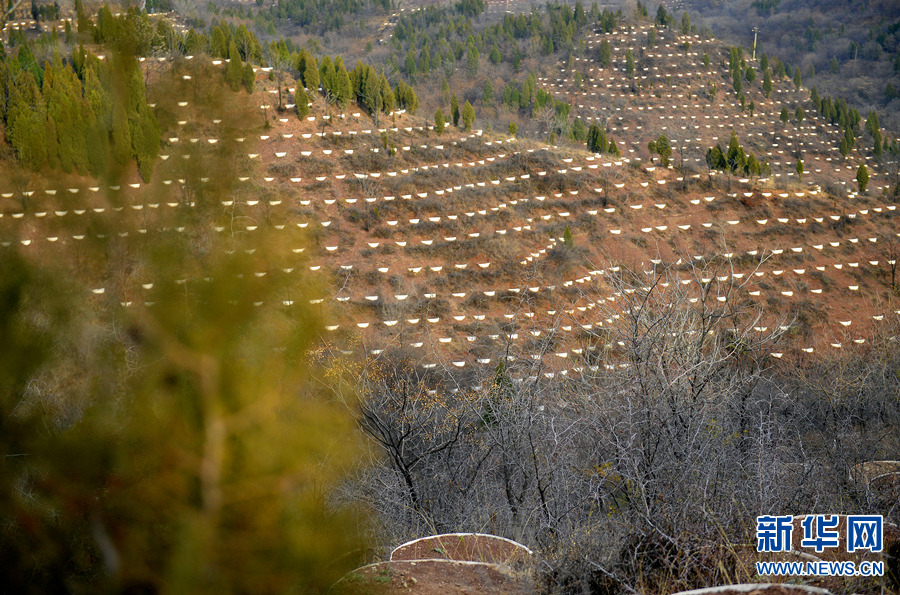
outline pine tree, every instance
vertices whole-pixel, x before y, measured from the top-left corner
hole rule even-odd
[[[804,171],[804,166],[803,162],[801,158],[798,158],[797,161],[796,166],[796,170],[799,177],[799,181],[802,182],[802,179]]]
[[[490,80],[487,80],[485,84],[482,99],[483,105],[488,106],[493,105],[494,93],[493,87]]]
[[[439,107],[435,113],[434,119],[435,121],[435,130],[438,135],[442,134],[445,128],[445,124],[444,117],[442,112]]]
[[[458,100],[454,92],[451,101],[451,115],[454,127],[458,127],[459,123],[460,115]]]
[[[769,98],[773,89],[773,85],[772,81],[771,76],[768,70],[765,70],[764,74],[763,89],[765,97]]]
[[[626,73],[629,78],[633,77],[635,67],[635,63],[633,55],[630,49],[626,53]]]
[[[514,138],[516,138],[515,137],[517,133],[517,126],[515,122],[511,121],[510,120],[507,131],[509,137]]]

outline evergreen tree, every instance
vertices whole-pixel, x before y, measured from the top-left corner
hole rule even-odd
[[[237,47],[233,39],[229,45],[228,49],[229,61],[226,65],[224,74],[226,82],[232,91],[238,91],[242,85],[243,67]]]
[[[382,109],[384,113],[390,113],[394,110],[395,102],[394,94],[392,92],[389,82],[385,76],[381,74],[380,79],[380,88],[382,96]]]
[[[503,56],[495,44],[490,51],[489,57],[490,61],[495,65],[499,65],[503,58]]]
[[[467,74],[471,77],[477,76],[480,64],[480,56],[476,47],[472,44],[470,44],[467,49],[467,59],[466,64]]]
[[[405,61],[404,65],[407,76],[413,77],[417,74],[418,70],[417,68],[414,50],[410,48],[406,55]]]
[[[669,139],[664,135],[660,135],[657,139],[655,145],[655,152],[659,155],[662,166],[668,168],[669,166],[672,153],[671,145]]]
[[[614,140],[610,138],[608,148],[608,152],[612,155],[616,157],[621,157],[621,152],[618,148]]]
[[[333,94],[341,110],[345,110],[353,98],[353,88],[341,57],[337,56],[334,63],[335,70],[333,88]],[[375,79],[374,71],[371,78]],[[373,90],[377,88],[373,86]]]
[[[848,142],[846,137],[842,137],[839,146],[839,150],[842,156],[846,158],[849,154],[851,148]]]
[[[681,24],[681,31],[683,35],[689,34],[691,30],[691,23],[689,15],[686,11],[683,14]]]
[[[295,103],[295,107],[298,117],[302,120],[308,116],[309,112],[309,97],[303,86],[302,81],[298,81],[296,84],[296,90],[294,95]]]
[[[626,53],[626,73],[629,78],[633,77],[635,68],[635,63],[633,55],[630,49]]]
[[[487,80],[485,84],[483,93],[482,100],[483,105],[490,106],[493,102],[494,96],[494,92],[492,84],[490,80]]]
[[[108,128],[102,124],[100,120],[94,120],[88,129],[87,139],[88,155],[88,171],[93,177],[98,177],[107,170],[110,149]]]
[[[611,66],[612,61],[612,57],[610,44],[608,40],[604,39],[600,45],[598,57],[598,61],[601,68],[607,68]]]
[[[48,116],[46,123],[47,158],[49,169],[55,169],[58,165],[59,144],[58,139],[55,121],[52,116]]]
[[[458,127],[459,123],[460,115],[458,100],[454,92],[451,100],[451,114],[453,125],[454,127]]]
[[[865,164],[861,164],[858,168],[856,176],[856,179],[858,183],[858,189],[860,193],[865,193],[866,189],[869,179],[869,174],[867,168]]]
[[[511,121],[510,120],[507,131],[509,137],[513,138],[516,136],[517,132],[517,126],[515,122]]]
[[[74,7],[76,14],[77,31],[80,33],[85,33],[89,32],[91,25],[90,21],[85,12],[82,0],[75,0]]]
[[[473,125],[475,120],[475,112],[473,106],[467,100],[463,106],[462,113],[462,117],[466,132],[471,131]]]
[[[586,141],[587,137],[587,128],[581,118],[577,118],[573,124],[571,133],[574,140],[582,142]]]
[[[769,71],[765,69],[764,74],[763,89],[765,97],[769,98],[773,89],[773,85],[771,77]]]
[[[751,153],[747,161],[747,171],[749,175],[754,176],[758,176],[760,173],[760,165],[757,159],[753,153]]]
[[[211,32],[209,49],[211,57],[221,58],[225,58],[229,57],[229,44],[224,32],[219,26],[215,26]]]
[[[787,107],[783,107],[780,114],[780,119],[784,125],[788,123],[790,117],[788,112]]]
[[[366,73],[365,80],[361,83],[363,87],[362,92],[363,103],[367,108],[372,116],[376,126],[379,118],[379,114],[383,111],[384,103],[384,96],[382,90],[381,81],[373,67],[366,67]]]
[[[443,114],[440,108],[438,108],[435,113],[434,119],[435,121],[435,130],[438,135],[442,134],[445,128],[445,123]]]
[[[318,94],[320,83],[319,68],[316,58],[304,50],[303,49],[303,54],[305,54],[304,67],[302,71],[303,75],[303,83],[310,95],[314,97]]]
[[[756,73],[752,66],[747,66],[745,73],[745,77],[747,81],[748,85],[753,85],[752,84],[756,79]]]
[[[444,77],[442,82],[441,89],[441,94],[442,102],[445,104],[449,102],[451,94],[450,89],[449,83],[446,77]]]
[[[319,75],[321,84],[327,97],[334,97],[334,87],[335,71],[333,61],[329,55],[325,55],[319,67]]]
[[[431,70],[430,52],[427,45],[422,48],[420,54],[418,64],[418,71],[424,74],[429,74]]]
[[[797,161],[796,165],[796,169],[799,179],[801,183],[804,171],[804,165],[801,158],[798,158]]]
[[[247,62],[244,66],[242,73],[242,77],[241,81],[243,86],[247,93],[253,93],[255,86],[256,74],[251,63]]]

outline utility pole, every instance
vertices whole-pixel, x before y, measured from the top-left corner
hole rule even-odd
[[[755,54],[756,56],[757,40],[757,35],[759,31],[758,25],[753,28],[754,33],[753,54],[752,58],[755,62],[756,59]]]

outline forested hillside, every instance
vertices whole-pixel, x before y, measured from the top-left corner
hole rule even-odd
[[[848,21],[843,34],[821,22],[776,46],[762,29],[788,28],[804,9],[786,0],[701,6],[636,2],[527,4],[521,0],[436,2],[278,1],[153,2],[139,8],[77,2],[39,5],[5,24],[0,62],[0,593],[47,593],[494,593],[677,595],[686,590],[743,583],[742,592],[779,595],[811,586],[835,595],[900,593],[900,148],[894,101],[871,101],[850,71],[893,67],[895,8],[868,2]],[[831,515],[883,518],[883,549],[811,546],[810,519]],[[756,563],[796,561],[873,564],[884,573],[763,575]],[[808,74],[809,51],[845,37],[859,44],[859,55],[837,54],[836,74]],[[781,551],[759,552],[757,516],[787,517],[793,532]],[[760,45],[722,33],[715,14],[731,14],[737,26],[760,24]],[[881,51],[861,41],[863,22]]]

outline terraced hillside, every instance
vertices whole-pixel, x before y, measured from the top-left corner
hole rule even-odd
[[[37,258],[78,259],[91,238],[91,220],[103,217],[116,235],[149,241],[173,219],[202,206],[206,215],[174,228],[181,233],[212,237],[238,251],[246,237],[269,248],[254,274],[291,276],[306,268],[322,280],[321,294],[313,300],[326,322],[324,341],[333,349],[370,358],[399,353],[426,369],[449,371],[474,383],[503,359],[517,377],[589,376],[601,366],[616,367],[625,321],[633,322],[642,304],[687,301],[703,315],[724,321],[711,331],[737,333],[778,359],[866,343],[873,325],[900,312],[891,299],[890,282],[900,248],[896,208],[888,194],[897,163],[854,152],[846,159],[839,154],[840,130],[816,117],[807,90],[779,80],[769,100],[758,85],[746,92],[756,109],[738,106],[724,67],[729,48],[717,41],[670,34],[648,49],[647,26],[624,25],[610,34],[593,34],[570,70],[539,79],[540,87],[573,104],[573,115],[601,125],[622,155],[597,154],[474,130],[470,133],[449,129],[440,136],[423,118],[398,112],[378,129],[364,113],[340,113],[317,99],[302,122],[287,101],[277,112],[277,89],[262,75],[245,115],[210,117],[211,92],[196,82],[219,76],[223,61],[189,57],[164,69],[153,104],[165,131],[161,161],[149,184],[134,178],[107,188],[80,179],[63,186],[8,179],[1,188],[3,245],[17,244]],[[160,289],[153,280],[100,267],[84,269],[91,288],[110,307],[151,308]],[[743,148],[770,166],[770,176],[743,177],[707,170],[704,154],[710,146],[727,144],[733,130]],[[229,199],[201,206],[205,185],[218,183],[202,171],[228,169],[236,176]],[[662,167],[646,147],[662,133],[673,145],[673,165]],[[872,180],[866,193],[855,191],[858,164],[867,163]],[[595,53],[604,40],[612,47],[612,67],[601,68]],[[800,122],[779,122],[782,106],[793,114],[799,105],[808,115]],[[626,73],[626,51],[635,56],[635,82]],[[795,168],[798,154],[806,166],[801,183]],[[196,271],[185,270],[184,284],[197,283]],[[711,100],[706,93],[711,84],[722,90]],[[290,308],[293,300],[287,292],[279,307]]]

